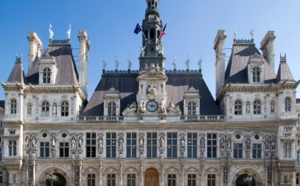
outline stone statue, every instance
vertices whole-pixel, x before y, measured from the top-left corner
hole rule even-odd
[[[251,102],[247,101],[246,106],[246,113],[250,113],[250,103]]]
[[[52,28],[52,26],[50,22],[49,31],[49,38],[51,41],[54,35]]]
[[[180,141],[180,145],[182,149],[183,148],[185,147],[185,141],[183,137],[182,137]]]
[[[270,147],[270,143],[268,138],[266,138],[264,143],[265,145],[265,149],[269,149]]]
[[[30,142],[28,137],[26,137],[25,141],[25,145],[28,150],[30,147]]]
[[[238,34],[236,30],[233,31],[234,35],[234,39],[236,39],[237,34]]]
[[[250,138],[247,138],[245,144],[246,142],[246,149],[251,149],[251,142]]]
[[[190,60],[188,55],[188,58],[185,63],[186,65],[186,69],[189,69],[189,64]]]
[[[118,70],[119,64],[119,62],[116,58],[115,63],[115,69]]]
[[[119,148],[122,149],[123,149],[123,139],[121,137],[119,140]]]
[[[221,137],[220,142],[220,148],[223,149],[225,148],[225,142],[224,137]]]
[[[140,148],[143,148],[144,144],[144,140],[142,136],[141,138],[140,136],[139,143]]]
[[[55,117],[57,114],[57,104],[55,103],[53,103],[53,108],[52,113]]]
[[[104,143],[102,138],[100,137],[98,140],[98,146],[99,148],[103,148],[104,145],[102,144]]]
[[[125,115],[130,112],[132,111],[135,112],[136,110],[136,103],[134,102],[128,106],[127,107],[122,113],[124,115]]]
[[[34,136],[32,139],[32,148],[36,148],[36,138]]]
[[[71,24],[69,24],[69,28],[67,32],[67,38],[70,39],[71,35]]]
[[[177,60],[175,59],[172,64],[174,68],[174,70],[176,70]]]
[[[51,145],[52,147],[56,147],[56,140],[54,136],[52,138]]]
[[[144,56],[145,54],[145,50],[146,46],[147,45],[141,47],[141,56]]]
[[[254,29],[252,29],[250,33],[251,37],[251,39],[254,39]]]
[[[226,141],[227,149],[231,149],[231,138],[229,137],[228,136]]]
[[[71,141],[71,148],[74,149],[75,149],[75,141],[76,143],[74,136]]]
[[[200,148],[204,149],[205,147],[205,140],[203,136],[200,140]]]
[[[156,92],[157,92],[155,87],[150,85],[148,85],[147,92],[147,96],[155,97],[156,96]]]
[[[201,68],[202,64],[202,59],[200,57],[200,60],[198,62],[199,70],[201,70],[202,66]]]
[[[142,100],[139,106],[138,113],[142,113],[146,112],[146,105],[144,101]]]
[[[78,147],[81,148],[82,148],[82,146],[83,142],[82,137],[79,137],[78,143]]]
[[[162,114],[166,114],[167,112],[165,106],[165,101],[162,99],[159,104],[159,112]]]
[[[276,140],[273,138],[271,142],[271,148],[272,150],[276,150]]]
[[[131,69],[131,64],[132,66],[131,60],[128,59],[128,69]]]
[[[163,148],[164,146],[165,141],[163,136],[161,136],[160,139],[160,148]]]
[[[103,70],[107,69],[106,68],[107,63],[106,62],[104,58],[102,61],[103,66]]]

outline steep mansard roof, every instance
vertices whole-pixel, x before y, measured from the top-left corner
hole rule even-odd
[[[121,105],[120,111],[122,112],[127,106],[133,102],[136,102],[136,97],[138,90],[138,83],[137,79],[138,73],[127,73],[123,74],[117,73],[104,73],[90,100],[83,113],[84,116],[103,116],[104,110],[104,102],[103,98],[106,91],[113,87],[113,88],[118,91],[121,97],[120,101]],[[176,105],[180,106],[181,111],[183,111],[183,97],[186,90],[192,86],[199,91],[200,97],[200,115],[218,115],[222,113],[219,108],[216,104],[205,82],[202,77],[201,72],[193,73],[189,72],[181,73],[167,72],[168,80],[166,84],[166,89],[168,96],[168,101],[172,101]]]
[[[24,72],[22,63],[21,58],[18,58],[17,56],[16,62],[12,71],[11,72],[11,73],[7,81],[8,82],[15,82],[24,83]]]
[[[294,81],[294,79],[289,67],[284,57],[284,60],[281,60],[280,63],[277,74],[277,79],[276,77],[277,82],[284,81]]]
[[[233,45],[232,52],[229,60],[225,74],[225,82],[228,83],[248,83],[247,66],[250,55],[251,56],[256,54],[261,55],[259,51],[255,46],[255,44],[251,43],[236,43],[234,44]],[[276,82],[276,75],[273,70],[268,63],[264,60],[264,77],[265,83],[269,83]]]
[[[72,53],[72,49],[70,44],[65,42],[52,41],[52,44],[51,42],[41,58],[33,64],[33,66],[26,76],[26,83],[37,84],[39,83],[39,60],[45,56],[53,56],[55,59],[57,66],[58,71],[55,83],[56,85],[77,84],[78,84],[78,74],[74,58]]]

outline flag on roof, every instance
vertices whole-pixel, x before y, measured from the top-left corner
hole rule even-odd
[[[138,22],[135,28],[134,33],[137,34],[141,31],[142,31],[142,30]]]
[[[167,25],[166,23],[161,34],[160,33],[160,37],[163,37],[165,34],[166,36],[166,34],[165,30]]]

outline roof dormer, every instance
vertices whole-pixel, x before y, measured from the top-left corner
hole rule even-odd
[[[108,91],[105,92],[104,97],[104,116],[107,116],[107,120],[117,120],[117,117],[120,116],[120,96],[119,91],[115,90],[113,87],[108,90]]]
[[[55,59],[53,56],[49,56],[47,53],[46,55],[42,56],[39,62],[39,84],[47,84],[54,85],[57,74],[58,69],[57,68],[57,64]]]
[[[256,53],[256,54],[253,55],[249,57],[248,64],[247,63],[248,78],[248,82],[251,83],[263,83],[264,81],[264,69],[263,67],[264,61],[263,57]]]

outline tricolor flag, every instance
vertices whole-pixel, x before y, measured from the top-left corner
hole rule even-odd
[[[141,31],[142,31],[142,30],[138,22],[135,28],[134,33],[137,34]]]
[[[165,25],[161,34],[160,33],[160,38],[164,36],[165,35],[166,35],[165,31],[167,24],[165,24]]]

